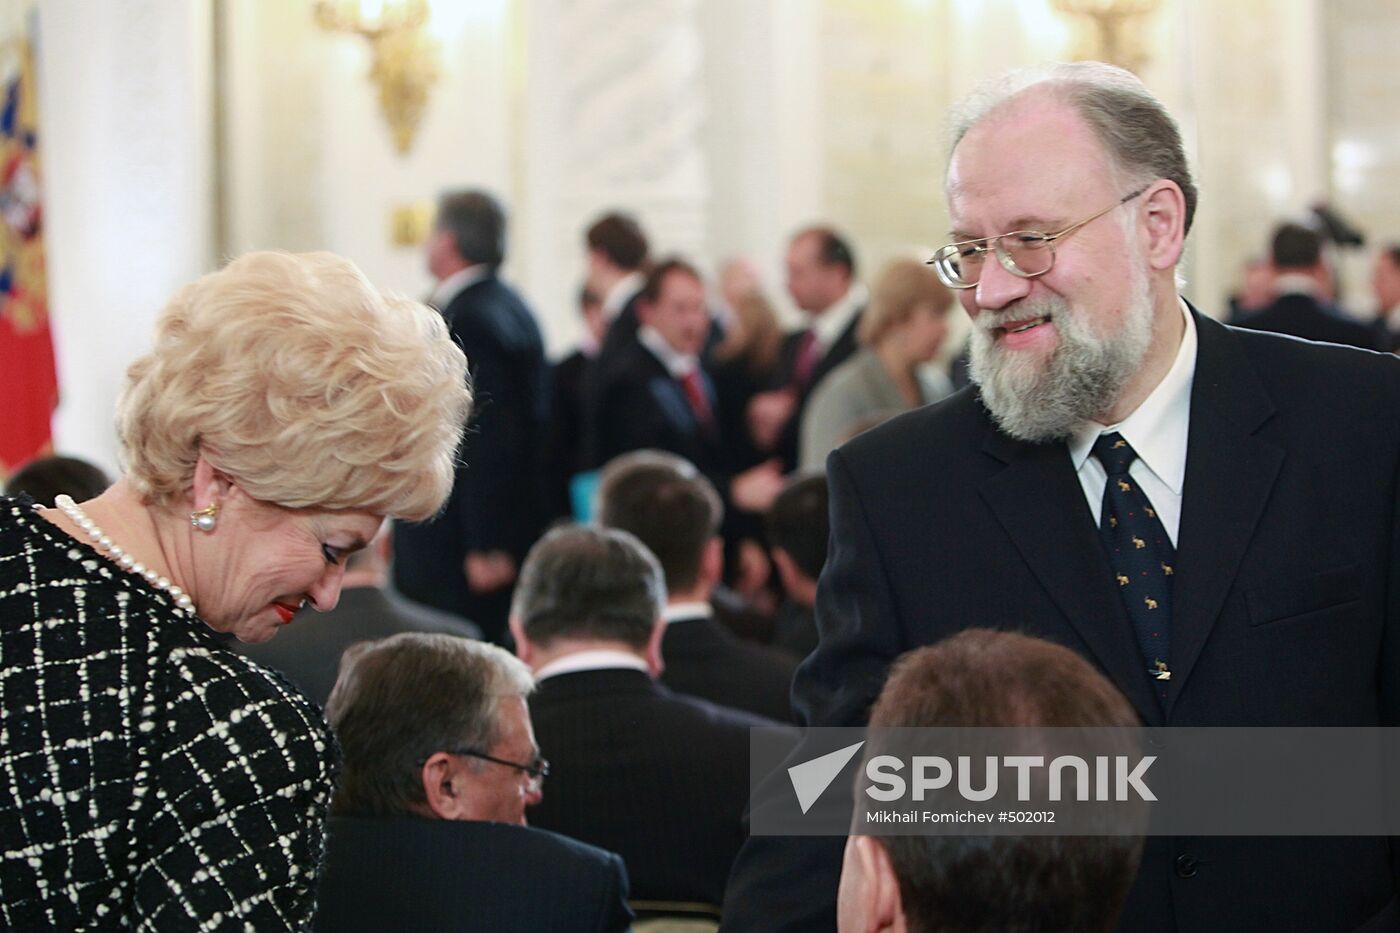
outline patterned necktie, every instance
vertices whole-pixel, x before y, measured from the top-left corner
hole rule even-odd
[[[1107,473],[1100,523],[1100,532],[1114,570],[1119,590],[1160,700],[1165,702],[1170,675],[1169,662],[1169,632],[1171,618],[1175,549],[1148,498],[1128,471],[1138,455],[1118,432],[1099,436],[1092,453],[1103,465]]]
[[[702,429],[707,430],[713,428],[713,415],[707,395],[698,369],[691,369],[681,380],[682,386],[695,416]]]

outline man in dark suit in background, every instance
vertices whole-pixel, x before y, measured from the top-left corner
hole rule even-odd
[[[779,370],[781,387],[754,396],[749,405],[748,418],[757,446],[778,456],[789,470],[797,465],[798,433],[804,406],[811,393],[827,374],[847,360],[857,349],[856,331],[869,294],[857,279],[855,257],[846,239],[830,227],[816,226],[803,229],[791,238],[786,256],[787,288],[795,304],[809,317],[808,327],[785,337]]]
[[[344,751],[344,768],[328,824],[326,860],[319,886],[316,929],[333,933],[394,930],[540,930],[603,933],[627,929],[631,920],[626,870],[617,855],[525,824],[525,806],[540,801],[542,780],[549,770],[533,740],[526,700],[534,684],[521,661],[498,647],[451,636],[414,633],[357,645],[348,652],[326,712]]]
[[[643,286],[648,264],[649,245],[645,232],[635,218],[622,212],[609,212],[594,221],[585,232],[587,270],[586,287],[600,297],[606,329],[599,359],[610,359],[613,354],[628,344],[638,329],[637,301]]]
[[[428,267],[438,281],[431,300],[443,313],[453,337],[466,352],[474,396],[472,417],[464,439],[452,494],[441,516],[423,524],[395,524],[394,580],[396,586],[405,596],[474,621],[492,641],[503,638],[511,591],[520,561],[549,518],[544,471],[549,413],[549,372],[536,320],[518,294],[496,276],[506,252],[506,217],[500,204],[485,192],[471,191],[443,195],[427,249]]]
[[[388,588],[389,533],[386,528],[368,546],[347,556],[339,601],[333,609],[313,614],[304,610],[271,641],[253,644],[233,641],[233,649],[267,667],[281,672],[317,704],[324,706],[337,679],[341,654],[353,644],[409,631],[440,633],[478,639],[482,636],[478,627],[455,616],[403,598]]]
[[[716,619],[710,596],[723,577],[723,543],[718,534],[723,514],[723,505],[712,484],[684,459],[661,451],[637,451],[612,460],[603,472],[598,491],[595,518],[600,525],[631,532],[654,553],[664,572],[668,600],[663,614],[666,624],[661,649],[664,667],[660,680],[670,689],[780,721],[792,720],[789,692],[797,660],[790,655],[737,638]]]
[[[611,362],[600,362],[598,392],[591,400],[590,428],[593,465],[600,466],[620,454],[639,449],[663,449],[681,456],[706,474],[732,507],[751,513],[764,512],[783,485],[779,464],[771,460],[735,474],[730,450],[722,436],[713,384],[700,358],[710,327],[703,282],[695,268],[681,259],[669,259],[654,266],[647,275],[637,306],[640,326],[627,344],[619,349]]]
[[[1332,276],[1323,259],[1321,237],[1314,231],[1296,223],[1283,223],[1276,228],[1271,241],[1271,258],[1274,298],[1270,304],[1238,321],[1240,327],[1291,335],[1309,340],[1347,345],[1367,349],[1378,349],[1378,337],[1371,328],[1350,318],[1345,311],[1331,302]]]
[[[1372,285],[1376,301],[1377,315],[1373,327],[1377,335],[1378,349],[1390,352],[1400,351],[1400,244],[1389,243],[1382,246],[1373,260],[1372,271]]]
[[[529,703],[538,736],[552,763],[551,793],[531,811],[532,823],[620,853],[627,865],[635,899],[719,905],[730,865],[743,840],[742,816],[748,795],[749,728],[774,722],[670,691],[654,681],[661,667],[665,585],[658,562],[633,535],[619,530],[574,526],[553,530],[538,543],[524,564],[511,623],[519,655],[533,668],[539,688]]]
[[[972,372],[978,386],[863,434],[829,456],[832,544],[817,595],[819,646],[798,671],[793,698],[805,722],[819,726],[861,724],[895,657],[971,626],[1013,628],[1075,649],[1105,673],[1149,726],[1400,726],[1400,362],[1390,357],[1225,327],[1190,310],[1176,293],[1175,275],[1197,198],[1175,122],[1137,78],[1110,65],[1080,62],[1018,72],[980,93],[958,112],[946,181],[954,243],[935,254],[939,270],[973,320]],[[1392,849],[1385,838],[1150,837],[1123,915],[1124,930],[1381,930],[1400,924]],[[726,929],[776,931],[830,927],[841,841],[753,836],[737,863],[726,906]],[[761,792],[755,806],[790,807],[783,796]]]
[[[584,328],[578,349],[553,365],[552,372],[553,399],[550,438],[551,482],[555,499],[553,510],[557,516],[568,516],[574,512],[570,494],[570,482],[575,475],[586,470],[585,431],[586,418],[585,389],[587,372],[600,352],[605,326],[601,296],[586,285],[579,292],[579,314]]]

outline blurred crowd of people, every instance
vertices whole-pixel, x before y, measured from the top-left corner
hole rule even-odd
[[[636,217],[608,210],[584,230],[580,349],[551,365],[533,309],[500,274],[508,246],[506,208],[484,190],[445,193],[425,248],[435,285],[426,305],[378,292],[349,262],[326,254],[252,253],[180,290],[159,320],[155,348],[132,367],[117,410],[125,473],[114,480],[75,458],[45,457],[10,477],[0,519],[0,926],[20,928],[617,930],[662,923],[741,930],[1112,930],[1177,928],[1174,916],[1245,918],[1230,929],[1281,929],[1267,913],[1395,920],[1388,856],[1363,842],[1062,837],[749,837],[752,730],[813,726],[1393,725],[1393,595],[1394,425],[1381,418],[1366,438],[1336,433],[1345,398],[1370,386],[1393,408],[1400,329],[1400,247],[1381,249],[1374,264],[1377,316],[1364,323],[1338,306],[1324,228],[1280,223],[1221,326],[1178,297],[1174,276],[1197,197],[1174,121],[1132,76],[1092,62],[1002,89],[966,116],[949,169],[958,243],[863,274],[854,244],[830,225],[803,227],[786,242],[785,287],[803,322],[786,331],[751,259],[732,259],[710,283],[691,257],[657,256]],[[1285,876],[1260,881],[1259,864],[1302,864],[1310,851],[1355,882],[1325,907]],[[1350,564],[1318,569],[1289,536],[1294,522]],[[955,294],[976,322],[969,351],[944,348]],[[1182,887],[1212,861],[1185,846],[1217,852],[1218,886]],[[1348,464],[1347,482],[1317,482],[1336,463]],[[1335,629],[1286,621],[1328,612]],[[1047,215],[1021,211],[1051,191]],[[1138,127],[1117,137],[1094,120]]]

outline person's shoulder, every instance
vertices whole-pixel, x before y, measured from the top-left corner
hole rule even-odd
[[[1400,385],[1400,359],[1391,354],[1337,344],[1310,341],[1282,334],[1216,324],[1223,329],[1230,346],[1245,354],[1259,374],[1278,388],[1316,392],[1353,392],[1357,387],[1369,385],[1380,391],[1393,390]],[[1309,377],[1306,383],[1298,383],[1299,376]]]
[[[493,822],[477,822],[465,824],[475,827],[474,831],[495,845],[513,848],[530,856],[530,861],[542,865],[552,865],[557,871],[568,865],[586,871],[611,873],[621,869],[622,862],[618,855],[610,851],[558,833],[536,827]]]
[[[298,771],[310,771],[324,779],[330,779],[336,751],[335,741],[321,710],[286,678],[219,644],[212,637],[181,637],[167,647],[160,675],[170,699],[169,720],[170,740],[177,744],[189,741],[226,741],[237,736],[229,752],[252,760],[277,752],[284,758],[281,768],[298,761]]]
[[[991,423],[975,385],[970,385],[935,403],[902,413],[858,435],[838,448],[837,455],[854,469],[869,468],[879,469],[904,463],[915,464],[927,472],[954,467],[961,458],[978,450]]]
[[[691,728],[704,733],[732,738],[742,736],[743,741],[747,742],[748,730],[757,727],[777,727],[783,724],[756,714],[719,704],[691,695],[679,693],[658,685],[658,694],[655,700],[656,707],[667,711],[677,723],[688,723]]]

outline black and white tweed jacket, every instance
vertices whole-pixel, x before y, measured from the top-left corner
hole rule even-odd
[[[314,907],[314,884],[322,853],[322,827],[339,751],[319,709],[281,679],[225,648],[197,617],[176,608],[168,596],[35,515],[28,501],[0,498],[0,928],[21,930],[279,930],[308,928]]]

